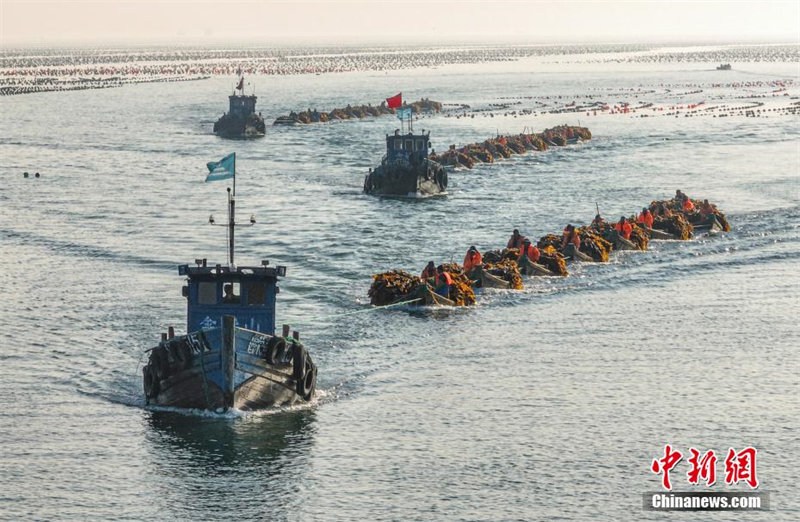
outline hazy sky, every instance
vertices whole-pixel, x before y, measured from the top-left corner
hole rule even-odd
[[[0,39],[3,46],[58,43],[195,43],[278,42],[341,43],[409,41],[436,42],[497,40],[536,43],[611,41],[615,42],[670,41],[772,41],[800,43],[800,0],[782,1],[707,1],[685,2],[653,1],[404,1],[287,1],[81,0],[0,0]]]

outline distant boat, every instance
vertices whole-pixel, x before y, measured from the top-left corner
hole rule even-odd
[[[379,166],[370,170],[364,181],[364,192],[368,194],[389,196],[412,197],[425,197],[445,194],[447,188],[448,176],[443,166],[428,158],[429,138],[430,133],[414,134],[412,130],[407,134],[401,134],[397,129],[393,135],[386,135],[386,152]]]
[[[242,76],[233,94],[229,98],[229,111],[214,123],[213,132],[222,138],[239,139],[263,137],[265,133],[265,123],[260,113],[256,114],[255,109],[257,97],[253,95],[244,95],[244,77]],[[235,93],[238,89],[239,94]]]
[[[732,68],[732,67],[729,63],[727,64],[721,64],[715,68],[718,70],[731,70]]]

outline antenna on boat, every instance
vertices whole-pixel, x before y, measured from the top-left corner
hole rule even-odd
[[[227,187],[228,199],[228,222],[224,224],[222,223],[216,223],[213,214],[209,218],[209,224],[217,226],[226,226],[228,229],[228,261],[230,265],[234,264],[235,227],[250,227],[256,224],[255,216],[251,214],[249,224],[237,224],[235,221],[235,194],[236,182],[235,153],[231,153],[231,168],[229,169],[225,166],[221,167],[224,172],[218,179],[233,178],[232,187]],[[209,164],[209,169],[211,173],[206,181],[212,180],[211,175],[215,173],[217,168],[228,158],[226,156],[221,162]]]

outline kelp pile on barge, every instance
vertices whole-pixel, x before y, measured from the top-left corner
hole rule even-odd
[[[517,135],[499,136],[478,143],[474,143],[458,148],[453,144],[446,152],[439,154],[431,153],[429,158],[443,165],[472,169],[475,164],[490,163],[509,157],[515,154],[524,154],[530,151],[545,151],[551,146],[563,146],[583,140],[591,140],[591,133],[588,128],[576,126],[558,126],[539,133],[522,133]]]
[[[692,236],[693,226],[690,221],[702,222],[702,226],[708,227],[708,221],[712,216],[724,231],[730,231],[730,226],[724,214],[707,201],[692,200],[703,212],[683,209],[682,204],[674,199],[653,201],[649,208],[654,215],[653,229],[649,228],[633,219],[628,220],[631,225],[628,249],[646,250],[651,239],[689,240]],[[455,306],[466,306],[476,303],[473,288],[481,288],[480,278],[473,279],[478,269],[509,283],[510,289],[521,290],[523,286],[518,248],[505,248],[486,251],[482,256],[482,263],[467,275],[458,263],[449,263],[441,266],[452,280],[448,298]],[[419,297],[424,292],[432,293],[431,280],[425,281],[403,270],[391,270],[373,275],[373,282],[368,292],[371,304],[381,306],[397,303],[427,301]],[[583,260],[597,262],[608,262],[610,253],[615,249],[615,238],[618,232],[614,224],[601,221],[586,226],[574,227],[580,242],[579,251],[585,254]],[[535,265],[540,265],[550,272],[545,275],[568,276],[565,257],[571,257],[573,261],[581,261],[573,256],[566,256],[565,250],[573,244],[567,240],[569,227],[561,235],[549,234],[542,237],[535,243],[540,253]],[[669,237],[650,237],[660,230],[670,233]]]
[[[485,262],[482,268],[492,275],[496,276],[509,283],[512,290],[522,290],[524,287],[521,273],[516,261],[516,257],[512,258],[504,258],[496,262]],[[511,252],[518,252],[517,249],[510,249]]]
[[[292,112],[288,115],[279,116],[272,125],[286,125],[307,124],[341,120],[353,120],[395,114],[397,109],[388,107],[385,101],[379,105],[375,106],[370,104],[354,106],[348,105],[347,107],[334,109],[328,112],[320,112],[315,109],[310,109],[300,112]],[[413,114],[430,113],[439,113],[442,109],[442,103],[426,99],[422,99],[402,106],[411,108]]]
[[[447,263],[443,265],[444,270],[449,273],[453,282],[451,289],[449,298],[454,301],[457,306],[466,306],[475,304],[476,300],[476,296],[472,287],[470,280],[464,272],[462,267],[456,263]]]

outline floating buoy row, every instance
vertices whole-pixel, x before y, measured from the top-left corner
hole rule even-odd
[[[591,132],[585,127],[563,125],[546,130],[541,133],[522,134],[506,136],[500,136],[477,143],[470,144],[459,148],[452,144],[446,152],[441,154],[431,153],[428,158],[440,164],[447,166],[462,167],[470,169],[477,163],[493,163],[497,160],[510,157],[514,154],[524,154],[530,151],[542,151],[547,150],[549,146],[563,146],[585,140],[591,139]]]
[[[33,81],[25,81],[18,79],[12,79],[4,78],[0,79],[0,96],[6,96],[47,92],[73,91],[82,90],[112,88],[130,84],[168,82],[189,81],[207,79],[209,76],[160,76],[158,77],[131,77],[121,78],[117,77],[109,78],[94,77],[90,78],[37,78]]]
[[[273,125],[284,125],[307,124],[340,120],[362,119],[372,117],[395,114],[397,109],[387,107],[385,100],[378,106],[367,105],[353,106],[349,105],[340,109],[334,109],[329,112],[320,112],[315,109],[310,109],[298,113],[293,111],[288,115],[280,116],[274,121]],[[407,104],[403,103],[403,107],[410,107],[413,114],[432,113],[439,113],[442,109],[442,103],[426,99],[421,100]]]
[[[475,247],[470,247],[463,265],[451,263],[434,266],[432,260],[418,277],[404,270],[392,270],[374,275],[368,293],[371,305],[382,306],[404,303],[418,305],[469,306],[476,302],[474,289],[488,287],[522,290],[522,275],[537,276],[568,276],[566,262],[608,262],[610,253],[616,250],[647,250],[650,239],[667,240],[690,240],[695,229],[730,231],[730,226],[723,213],[707,200],[692,200],[679,191],[674,199],[666,200],[654,200],[637,216],[623,217],[615,224],[607,223],[598,214],[590,225],[578,227],[568,225],[561,234],[549,234],[540,238],[535,244],[516,230],[502,250],[491,250],[480,254]]]

